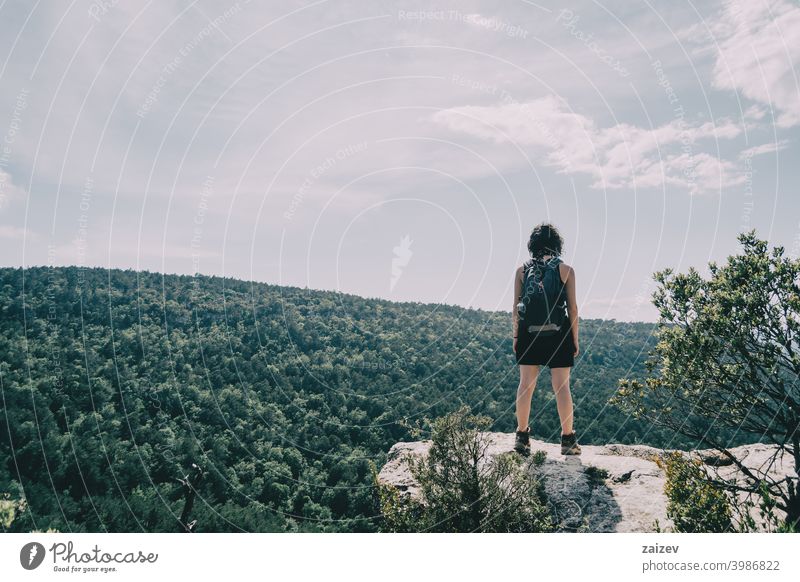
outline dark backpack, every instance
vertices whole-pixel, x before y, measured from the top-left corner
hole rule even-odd
[[[523,283],[522,294],[517,305],[520,327],[532,335],[545,336],[551,336],[560,333],[566,318],[566,300],[560,275],[559,266],[562,261],[557,257],[552,257],[547,260],[532,258],[523,265]]]

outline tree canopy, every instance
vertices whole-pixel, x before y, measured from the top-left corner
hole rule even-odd
[[[786,515],[786,525],[800,527],[800,362],[800,260],[787,257],[780,245],[772,249],[751,230],[738,236],[743,252],[729,257],[723,266],[710,262],[707,280],[692,268],[685,274],[676,274],[669,268],[655,275],[660,285],[653,297],[661,315],[657,343],[647,363],[649,376],[644,382],[631,378],[621,379],[619,393],[611,400],[633,415],[697,441],[704,448],[716,449],[739,468],[740,479],[734,482],[718,478],[710,479],[714,484],[732,492],[761,495],[763,487]],[[795,475],[779,479],[768,474],[771,462],[762,467],[748,467],[727,449],[739,443],[732,434],[775,445],[773,460],[779,455],[788,454],[795,464]]]
[[[511,349],[511,314],[435,304],[400,303],[351,295],[203,276],[183,276],[121,270],[37,267],[0,269],[0,395],[0,488],[6,514],[14,508],[14,518],[1,520],[6,531],[180,531],[192,464],[203,469],[187,519],[200,531],[378,531],[380,518],[371,477],[371,465],[381,466],[392,443],[409,439],[409,423],[442,416],[464,405],[494,421],[489,430],[513,432],[517,370]],[[644,443],[656,446],[693,447],[697,439],[675,438],[674,432],[637,419],[607,404],[620,378],[643,378],[645,354],[654,343],[653,324],[581,320],[581,355],[573,372],[573,394],[582,443]],[[534,438],[557,440],[561,429],[546,369],[534,396],[531,425]]]

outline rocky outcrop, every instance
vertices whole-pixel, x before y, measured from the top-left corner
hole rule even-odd
[[[673,525],[666,515],[667,500],[664,492],[665,476],[654,460],[669,451],[648,446],[612,444],[602,446],[582,445],[582,454],[578,456],[564,456],[560,454],[560,445],[531,439],[532,452],[539,450],[546,453],[546,460],[540,466],[528,461],[524,467],[542,478],[551,512],[560,531],[613,532],[654,532],[656,521],[663,530]],[[419,497],[418,488],[404,461],[410,455],[426,455],[430,441],[396,443],[390,450],[387,461],[379,473],[378,480],[396,487],[407,495]],[[731,448],[732,453],[749,467],[766,469],[765,462],[771,457],[774,447],[759,444]],[[712,451],[693,451],[688,455],[696,456],[717,470],[721,476],[730,477],[735,471],[735,467]],[[490,444],[487,452],[490,457],[513,450],[514,434],[484,433]],[[771,467],[769,472],[780,477],[791,474],[793,466],[788,456]]]

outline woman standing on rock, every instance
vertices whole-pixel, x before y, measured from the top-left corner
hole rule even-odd
[[[513,318],[513,345],[520,376],[516,400],[517,431],[514,450],[523,455],[530,454],[530,433],[529,420],[532,396],[535,389],[541,365],[546,365],[551,369],[552,383],[561,424],[561,452],[565,455],[577,455],[581,452],[573,426],[573,405],[570,390],[570,371],[579,350],[578,319],[574,269],[561,260],[563,241],[557,229],[549,223],[542,223],[533,229],[528,244],[531,258],[518,268],[515,274]]]

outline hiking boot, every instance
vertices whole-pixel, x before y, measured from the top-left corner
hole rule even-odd
[[[561,455],[581,455],[581,449],[577,442],[576,432],[575,434],[574,430],[571,434],[567,435],[562,434],[561,439]]]
[[[518,453],[523,456],[529,456],[531,451],[530,444],[530,427],[527,427],[525,431],[517,431],[515,440],[514,451]]]

